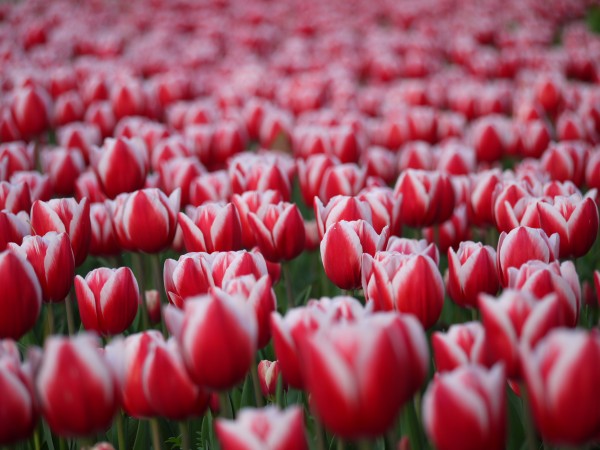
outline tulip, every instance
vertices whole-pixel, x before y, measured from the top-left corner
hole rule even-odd
[[[267,204],[277,204],[283,201],[283,197],[279,191],[272,190],[268,190],[264,192],[252,191],[247,191],[240,195],[235,193],[232,197],[232,202],[236,208],[240,218],[242,233],[242,240],[245,248],[253,248],[256,244],[256,238],[253,230],[249,223],[249,213],[257,213],[260,208]]]
[[[19,339],[35,325],[41,309],[42,295],[42,290],[33,266],[19,253],[10,249],[0,253],[0,285],[4,287],[0,299],[0,338],[6,338]]]
[[[54,123],[58,126],[62,126],[77,121],[82,120],[85,112],[85,107],[82,99],[80,95],[77,91],[73,90],[64,93],[57,97],[54,104],[53,119]]]
[[[257,370],[262,393],[266,397],[272,397],[276,395],[277,386],[280,374],[280,366],[278,361],[273,361],[263,360],[258,364],[258,368]]]
[[[140,300],[138,284],[132,271],[127,266],[118,269],[100,268],[92,271],[86,275],[85,279],[78,275],[75,279],[75,289],[82,322],[86,329],[95,331],[103,335],[113,335],[121,333],[129,327],[135,318]]]
[[[163,163],[159,168],[160,180],[162,186],[166,194],[170,194],[177,188],[181,188],[181,204],[186,205],[190,203],[190,191],[192,181],[205,173],[206,169],[199,161],[197,157],[192,156],[190,157],[175,157]]]
[[[6,176],[9,177],[16,172],[33,170],[35,163],[35,148],[33,144],[27,144],[21,141],[16,141],[14,142],[7,142],[0,144],[0,160],[6,159],[8,166]]]
[[[161,190],[154,188],[140,190],[130,194],[120,194],[112,205],[112,214],[115,233],[121,246],[126,249],[151,253],[158,252],[171,244],[175,235],[177,220],[176,214],[179,210],[180,200],[180,190],[175,190],[168,198]]]
[[[338,195],[330,199],[325,207],[318,197],[314,197],[314,209],[316,222],[321,240],[327,229],[332,225],[343,220],[347,221],[364,220],[372,225],[372,213],[369,203],[356,197]]]
[[[581,307],[581,289],[578,275],[572,261],[566,261],[561,264],[556,261],[549,264],[534,260],[521,265],[520,269],[508,268],[508,287],[533,294],[535,298],[540,299],[549,294],[556,294],[559,301],[563,324],[567,326],[573,326],[577,324]]]
[[[457,253],[452,248],[448,248],[448,275],[446,284],[450,298],[458,305],[476,307],[479,293],[495,294],[499,287],[498,275],[496,267],[496,252],[492,247],[470,241],[465,241],[460,243]]]
[[[178,217],[182,232],[186,250],[192,252],[208,252],[238,250],[242,247],[242,235],[240,219],[235,206],[231,203],[226,204],[208,203],[196,208],[187,209],[188,214],[179,213]]]
[[[219,202],[221,201],[228,202],[231,196],[231,183],[227,171],[223,170],[202,174],[192,180],[189,186],[190,191],[189,196],[190,204],[194,206],[199,206],[208,202]]]
[[[132,77],[117,79],[110,91],[110,101],[116,118],[120,119],[127,116],[132,116],[143,115],[146,108],[146,102],[144,93],[140,81]]]
[[[488,370],[476,365],[467,365],[437,376],[431,382],[423,398],[423,421],[426,432],[437,449],[442,450],[462,449],[469,450],[485,449],[498,450],[505,448],[506,436],[506,417],[505,378],[503,369],[499,364]]]
[[[32,374],[27,366],[21,364],[19,353],[16,342],[9,340],[0,341],[0,395],[2,399],[2,407],[0,407],[0,445],[7,445],[13,444],[20,440],[28,438],[32,433],[36,425],[38,417],[36,402],[34,398]]]
[[[304,222],[296,204],[283,202],[274,205],[272,204],[264,205],[256,213],[248,212],[248,221],[251,227],[254,232],[258,247],[267,260],[275,262],[290,260],[296,257],[304,250],[305,238]]]
[[[402,201],[402,196],[394,196],[392,189],[387,187],[371,187],[363,190],[358,194],[358,199],[365,201],[369,206],[371,210],[373,227],[379,233],[388,225],[391,235],[399,236],[401,232],[400,210]]]
[[[307,160],[298,160],[298,178],[303,200],[306,205],[311,206],[314,204],[314,197],[319,196],[324,175],[328,169],[333,167],[340,163],[338,159],[334,157],[320,154],[310,156]]]
[[[18,185],[22,183],[27,185],[29,189],[30,198],[32,202],[38,200],[49,201],[53,193],[49,176],[36,171],[20,171],[12,174],[9,181],[14,185]],[[26,209],[30,211],[30,208]]]
[[[47,202],[37,201],[32,205],[31,214],[31,227],[35,234],[42,236],[51,231],[55,231],[59,233],[66,232],[70,239],[76,266],[81,265],[87,256],[90,244],[91,227],[90,216],[90,207],[89,202],[85,197],[78,203],[72,198],[63,198],[61,199],[53,199]]]
[[[553,331],[534,348],[525,345],[520,349],[525,381],[534,421],[544,440],[555,445],[576,446],[583,446],[588,442],[596,440],[600,426],[600,412],[597,407],[597,400],[598,393],[595,382],[600,374],[599,356],[600,352],[600,336],[593,331],[557,329]]]
[[[374,437],[383,433],[392,426],[401,407],[419,388],[426,376],[428,367],[428,352],[424,330],[413,316],[393,313],[378,313],[366,316],[354,322],[342,323],[322,329],[313,334],[307,335],[299,341],[301,360],[307,389],[311,399],[311,409],[327,429],[345,439],[352,439]]]
[[[580,257],[587,253],[595,242],[598,232],[599,219],[598,214],[598,208],[594,200],[596,190],[592,190],[582,198],[579,194],[574,194],[568,197],[564,196],[556,196],[551,203],[542,201],[537,204],[541,228],[549,235],[557,232],[560,237],[560,257]]]
[[[92,203],[90,207],[91,236],[90,249],[90,254],[95,255],[115,255],[121,252],[114,230],[113,221],[108,208],[106,204],[100,203]]]
[[[42,288],[42,297],[45,302],[59,302],[65,299],[69,292],[72,284],[75,270],[73,254],[69,237],[66,233],[47,232],[44,236],[26,236],[21,245],[9,244],[9,248],[21,254],[31,263]]]
[[[448,176],[440,172],[428,172],[410,169],[402,173],[396,183],[394,190],[396,196],[402,194],[403,198],[400,215],[401,221],[409,226],[418,227],[442,223],[450,218],[454,208],[455,200],[454,190]]]
[[[589,150],[588,144],[581,141],[565,141],[557,143],[551,143],[545,151],[540,161],[541,167],[549,174],[552,179],[562,181],[569,180],[578,186],[582,186],[585,176],[586,165],[585,164]]]
[[[31,137],[41,133],[48,127],[51,121],[51,102],[46,91],[40,87],[28,86],[17,89],[14,96],[11,107],[16,126],[17,126],[22,136]]]
[[[349,222],[341,221],[334,224],[327,230],[320,244],[321,257],[326,275],[334,284],[342,289],[354,289],[360,286],[361,280],[362,255],[366,253],[372,256],[378,251],[382,250],[387,240],[389,228],[383,228],[381,234],[377,234],[371,225],[363,220]]]
[[[424,239],[419,240],[394,236],[391,236],[384,251],[391,252],[396,252],[407,255],[422,254],[430,257],[434,261],[436,265],[439,265],[439,260],[440,258],[439,251],[435,243],[429,243]]]
[[[95,125],[82,122],[75,122],[59,128],[57,131],[57,135],[58,143],[61,147],[69,149],[75,149],[79,151],[84,158],[85,162],[89,164],[90,155],[92,151],[92,146],[96,146],[101,144],[101,136],[100,129]]]
[[[92,204],[105,202],[107,198],[95,173],[90,168],[79,175],[75,182],[74,190],[75,192],[75,198],[79,201],[86,196]]]
[[[461,203],[456,205],[455,209],[449,219],[437,226],[437,230],[433,227],[428,227],[423,229],[423,236],[430,242],[436,241],[439,248],[442,252],[446,252],[451,248],[457,248],[462,241],[466,241],[471,238],[470,223],[467,213],[467,209],[465,203]]]
[[[415,315],[425,328],[429,328],[437,321],[441,314],[444,298],[444,286],[442,277],[436,265],[432,259],[422,254],[414,255],[405,255],[387,252],[378,252],[373,256],[363,253],[362,260],[362,283],[366,301],[374,303],[376,310],[394,310]]]
[[[521,378],[521,362],[519,358],[519,346],[521,342],[533,347],[542,338],[553,328],[565,325],[561,315],[561,308],[558,299],[555,295],[551,295],[541,300],[537,300],[530,293],[506,289],[498,299],[482,294],[479,299],[479,306],[482,316],[482,322],[486,332],[485,350],[489,363],[503,362],[508,378]]]
[[[230,420],[218,419],[215,424],[215,429],[220,446],[224,450],[251,450],[260,448],[266,450],[305,450],[309,448],[307,442],[304,427],[304,421],[302,409],[297,406],[292,406],[282,412],[274,406],[269,406],[259,409],[243,408],[235,421]]]
[[[115,127],[116,121],[115,115],[109,102],[99,100],[91,103],[87,109],[84,118],[85,123],[96,126],[101,131],[101,136],[105,138],[111,136]]]
[[[85,334],[69,338],[53,336],[46,340],[42,360],[36,380],[36,389],[42,414],[53,432],[63,437],[74,437],[85,436],[105,431],[110,425],[119,405],[119,398],[116,384],[108,364],[101,354],[93,337]]]
[[[9,243],[13,242],[20,245],[24,237],[30,234],[31,230],[27,214],[23,213],[16,215],[4,210],[0,210],[0,251],[6,249]]]
[[[94,169],[103,190],[109,198],[115,198],[118,194],[132,192],[143,187],[148,170],[147,151],[142,140],[138,138],[131,139],[123,138],[108,138],[104,141],[103,148],[92,151],[91,158]]]
[[[41,160],[43,171],[49,176],[53,191],[60,196],[68,196],[73,195],[77,178],[85,171],[85,161],[83,157],[79,152],[62,148],[52,149],[43,150],[41,154]]]
[[[398,174],[397,163],[397,155],[393,152],[378,146],[368,147],[361,157],[360,164],[366,168],[367,177],[377,177],[383,179],[388,185],[393,183],[396,179]]]
[[[225,163],[236,154],[243,152],[247,145],[248,137],[244,125],[235,120],[225,120],[216,123],[213,138],[210,161],[210,168],[222,168]]]
[[[337,195],[353,196],[358,194],[366,185],[366,169],[361,167],[354,163],[348,163],[330,166],[323,174],[320,185],[320,189],[318,195],[321,200],[328,201],[333,197]]]
[[[258,155],[241,154],[232,160],[229,165],[229,173],[231,181],[232,191],[237,194],[241,194],[247,191],[255,191],[264,192],[268,190],[277,190],[285,201],[291,200],[291,187],[289,178],[285,171],[283,166],[275,159],[271,160]]]
[[[502,285],[506,286],[508,282],[508,271],[510,267],[514,267],[518,269],[521,265],[531,260],[539,260],[546,263],[554,261],[558,257],[559,251],[559,238],[558,234],[554,234],[548,237],[544,230],[522,226],[519,226],[508,233],[502,232],[499,238],[497,250],[497,264],[500,280]]]
[[[27,183],[22,182],[17,184],[13,184],[5,181],[0,181],[0,210],[4,210],[11,213],[16,214],[22,211],[29,212],[31,205],[30,189]]]
[[[452,324],[446,333],[438,332],[433,333],[431,341],[434,354],[435,367],[438,372],[447,372],[452,371],[457,368],[471,363],[483,365],[486,361],[485,348],[484,344],[485,340],[485,332],[484,328],[480,322],[467,322],[469,323],[457,324]]]
[[[258,330],[256,318],[251,306],[238,296],[231,296],[217,288],[213,288],[208,294],[186,301],[183,312],[169,305],[165,311],[168,329],[176,338],[180,346],[188,372],[195,383],[217,390],[228,390],[243,380],[253,363],[257,347]]]
[[[494,223],[494,191],[501,181],[502,177],[500,170],[496,169],[478,173],[473,180],[469,199],[470,205],[470,209],[477,223],[484,225]]]

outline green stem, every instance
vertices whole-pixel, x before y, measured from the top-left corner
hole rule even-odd
[[[33,439],[34,441],[34,449],[36,450],[40,450],[41,448],[39,432],[38,427],[36,427],[34,431]]]
[[[163,275],[163,268],[161,262],[161,257],[159,253],[151,255],[152,267],[152,272],[154,281],[154,285],[159,294],[161,299],[161,303],[164,303],[165,298],[165,293]]]
[[[357,445],[357,449],[360,450],[370,450],[375,447],[372,445],[371,445],[370,441],[366,439],[361,439],[363,440],[358,441]]]
[[[416,408],[416,403],[419,401],[417,396],[414,401],[409,401],[406,405],[403,414],[403,421],[402,429],[404,434],[408,434],[412,450],[419,450],[423,448],[420,425]]]
[[[119,450],[126,450],[126,443],[125,438],[124,427],[123,414],[120,410],[117,414],[116,418],[117,432],[118,446]]]
[[[335,440],[337,440],[336,449],[339,450],[344,450],[345,448],[345,444],[343,439],[339,437]]]
[[[479,321],[479,312],[477,308],[471,308],[471,317],[472,321]]]
[[[276,403],[280,409],[284,409],[285,407],[284,403],[283,386],[283,380],[281,374],[279,374],[277,382],[276,391]]]
[[[146,330],[150,328],[150,324],[148,312],[147,307],[145,300],[145,289],[146,285],[145,281],[145,276],[144,263],[142,254],[137,252],[132,254],[132,260],[140,291],[142,322],[143,329]]]
[[[231,404],[228,391],[224,391],[219,393],[219,397],[220,413],[221,417],[228,419],[233,419],[233,413]]]
[[[75,333],[75,329],[73,311],[73,298],[75,295],[73,287],[70,292],[64,301],[67,321],[67,325],[68,333],[71,337]]]
[[[67,450],[67,446],[65,438],[59,437],[59,449],[62,450]]]
[[[257,365],[253,364],[251,367],[251,374],[253,385],[256,405],[259,409],[264,406],[264,401],[260,385],[260,383],[257,371]]]
[[[162,443],[160,435],[160,430],[159,423],[157,418],[151,418],[150,421],[150,425],[152,437],[153,445],[153,450],[161,450],[162,448]]]
[[[89,449],[92,445],[93,444],[90,438],[88,437],[84,438],[82,438],[78,439],[79,445],[78,443],[78,448],[83,449]]]
[[[46,314],[46,336],[49,336],[54,334],[54,318],[53,303],[47,303],[45,304]]]
[[[286,291],[287,303],[287,309],[288,311],[293,308],[295,303],[294,300],[292,284],[290,265],[291,263],[288,261],[284,261],[282,264],[282,269],[283,273]]]
[[[317,450],[325,450],[326,448],[324,436],[324,431],[321,423],[319,419],[315,417],[314,419],[315,423],[315,432],[316,436]]]
[[[179,422],[179,425],[180,431],[182,435],[182,444],[181,449],[184,450],[190,450],[191,447],[189,430],[189,426],[188,421],[184,420]]]
[[[538,448],[536,431],[534,425],[531,413],[529,398],[525,383],[520,383],[520,395],[522,400],[523,414],[524,424],[526,436],[527,448],[530,450],[535,450]]]

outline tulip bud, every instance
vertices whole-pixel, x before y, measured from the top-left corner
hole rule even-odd
[[[246,408],[241,410],[236,420],[217,419],[215,423],[215,429],[220,446],[224,450],[250,450],[256,448],[267,450],[308,450],[308,446],[304,429],[304,421],[302,409],[297,406],[292,406],[282,412],[274,406],[268,406],[260,409],[254,409]]]
[[[459,367],[472,363],[483,365],[485,362],[485,330],[480,322],[469,322],[467,323],[451,325],[446,333],[438,332],[433,333],[431,341],[433,349],[435,366],[438,372],[444,372],[451,371]]]
[[[118,408],[118,394],[111,370],[97,347],[96,341],[89,335],[81,335],[71,338],[54,336],[47,339],[44,348],[44,352],[36,381],[36,386],[40,405],[44,418],[54,433],[67,437],[85,436],[104,431],[109,427]]]
[[[238,250],[242,247],[242,235],[240,219],[235,206],[231,203],[226,204],[208,203],[196,208],[187,209],[188,214],[179,213],[178,217],[182,232],[186,250],[190,252],[208,252]]]
[[[432,380],[423,398],[423,421],[425,429],[430,439],[439,450],[468,449],[479,449],[500,450],[505,447],[506,437],[506,417],[505,376],[502,368],[499,364],[488,370],[476,365],[467,365],[437,376]]]
[[[280,367],[278,361],[274,361],[262,360],[258,365],[257,371],[263,396],[267,397],[271,397],[275,396],[280,374]]]
[[[25,182],[15,184],[4,181],[0,181],[0,210],[4,210],[11,213],[16,214],[22,211],[29,212],[31,205],[30,188]]]

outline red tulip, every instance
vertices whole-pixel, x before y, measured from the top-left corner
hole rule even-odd
[[[21,213],[16,215],[4,210],[0,210],[0,251],[1,251],[7,248],[8,244],[12,242],[20,245],[23,240],[23,238],[31,233],[31,228],[29,224],[29,216],[25,213]]]
[[[57,131],[57,138],[59,146],[68,149],[75,149],[79,151],[84,158],[85,162],[89,164],[90,154],[93,146],[101,145],[101,134],[100,130],[96,125],[83,122],[75,122],[59,128]]]
[[[215,424],[215,429],[220,446],[224,450],[251,450],[260,448],[266,450],[305,450],[309,448],[307,442],[304,427],[304,419],[302,409],[297,406],[292,406],[284,411],[280,411],[274,406],[267,406],[266,408],[256,409],[242,409],[235,421],[230,420],[218,419]]]
[[[600,375],[600,338],[597,332],[593,331],[557,329],[553,331],[533,349],[523,345],[521,356],[525,380],[534,420],[544,440],[555,445],[584,446],[587,442],[596,441],[600,428],[600,411],[597,407],[597,399],[598,393],[596,381]]]
[[[115,235],[112,217],[107,206],[103,203],[92,203],[90,207],[91,237],[90,250],[90,254],[95,255],[117,255],[121,250]]]
[[[26,144],[25,142],[17,141],[15,142],[7,142],[0,144],[0,160],[6,158],[8,166],[6,176],[10,177],[14,172],[33,170],[35,163],[35,146],[32,144]]]
[[[487,225],[494,223],[494,204],[493,202],[495,189],[501,181],[502,177],[500,170],[496,169],[477,173],[472,183],[468,202],[470,202],[469,210],[478,224]]]
[[[262,394],[266,397],[272,397],[276,395],[277,385],[279,383],[280,369],[279,361],[275,361],[261,360],[257,369]]]
[[[382,250],[386,243],[389,231],[387,227],[382,230],[381,234],[377,234],[371,225],[363,220],[349,222],[341,221],[333,224],[326,232],[320,244],[321,257],[326,275],[334,284],[342,289],[354,289],[360,286],[361,280],[362,255],[366,253],[372,256],[378,251]]]
[[[75,89],[62,94],[55,99],[53,114],[54,123],[58,126],[60,126],[77,121],[82,120],[85,112],[85,107],[82,99],[79,93]]]
[[[241,298],[229,295],[217,288],[212,288],[209,294],[186,301],[183,312],[169,305],[166,310],[166,320],[170,331],[175,335],[182,351],[186,366],[191,377],[196,383],[215,390],[225,390],[231,388],[243,380],[253,363],[257,347],[258,329],[255,315],[250,305]]]
[[[44,418],[54,433],[64,437],[77,436],[85,436],[104,431],[109,427],[117,410],[119,397],[111,370],[97,347],[96,341],[89,335],[81,335],[71,338],[52,336],[46,340],[42,359],[36,381],[36,386],[40,405]]]
[[[541,161],[541,168],[545,170],[553,180],[564,181],[569,180],[578,186],[582,186],[585,176],[586,160],[590,150],[588,144],[581,141],[566,141],[558,143],[551,143],[542,156]]]
[[[457,253],[452,248],[448,248],[448,275],[446,284],[450,298],[458,305],[476,307],[479,292],[494,294],[498,291],[499,283],[496,265],[496,252],[492,247],[469,241],[463,241],[460,245]]]
[[[3,293],[0,299],[0,338],[6,338],[19,339],[35,325],[41,309],[42,295],[42,290],[33,267],[23,256],[13,250],[7,250],[0,253],[0,284],[3,288]]]
[[[262,206],[256,213],[248,212],[248,221],[255,234],[256,241],[259,248],[267,260],[275,262],[290,260],[296,257],[304,250],[305,238],[304,222],[296,204],[284,202],[276,204],[270,204]]]
[[[353,196],[358,194],[366,185],[366,169],[359,166],[353,163],[347,163],[331,166],[324,172],[320,184],[320,189],[318,195],[323,201],[329,201],[333,196],[340,195]]]
[[[228,174],[226,170],[221,170],[200,175],[192,180],[189,187],[190,192],[189,194],[190,204],[194,206],[199,206],[208,202],[217,202],[221,201],[228,202],[231,197],[231,182]]]
[[[165,162],[161,165],[159,170],[161,183],[164,188],[165,193],[169,194],[179,187],[182,193],[181,204],[186,205],[190,203],[190,193],[192,181],[206,172],[205,167],[199,162],[198,158],[194,156],[188,157],[176,157]]]
[[[439,172],[428,172],[409,169],[402,173],[399,177],[394,190],[394,194],[403,196],[400,215],[401,221],[409,226],[418,227],[441,223],[449,219],[454,209],[455,199],[454,189],[447,175]]]
[[[563,196],[555,196],[551,202],[542,201],[537,203],[540,223],[540,227],[549,235],[557,232],[560,237],[560,257],[581,257],[590,250],[596,239],[599,225],[598,208],[594,200],[595,191],[591,191],[584,197],[575,193],[569,197]]]
[[[108,199],[101,186],[97,176],[92,169],[87,169],[76,179],[74,188],[75,194],[75,198],[79,201],[86,196],[91,203],[103,203]]]
[[[112,214],[115,232],[120,245],[125,249],[140,251],[148,253],[158,252],[171,244],[175,235],[177,220],[176,214],[179,210],[180,200],[180,191],[176,190],[168,197],[161,191],[155,188],[141,189],[131,194],[119,194],[112,206]]]
[[[402,231],[400,217],[400,212],[402,200],[401,196],[395,196],[391,188],[385,187],[370,187],[362,190],[359,194],[358,199],[365,201],[370,207],[372,215],[372,223],[375,230],[379,233],[388,225],[391,235],[400,236]]]
[[[539,260],[547,263],[553,261],[558,257],[559,251],[559,238],[558,234],[554,234],[550,237],[541,229],[519,226],[508,233],[502,232],[499,238],[497,250],[497,263],[499,275],[502,285],[506,286],[508,282],[508,268],[513,267],[518,268],[523,264],[531,260]]]
[[[103,190],[109,198],[115,198],[118,194],[131,192],[143,188],[148,170],[148,153],[142,140],[138,138],[129,139],[125,138],[107,138],[104,142],[103,147],[92,152],[91,157],[94,169]]]
[[[48,201],[52,196],[53,192],[49,176],[36,171],[20,171],[12,174],[9,181],[12,185],[26,184],[29,189],[30,198],[32,202],[37,200]]]
[[[435,367],[438,372],[445,372],[452,371],[457,368],[471,363],[483,365],[486,361],[485,346],[485,330],[480,322],[470,322],[461,324],[454,324],[449,327],[448,331],[444,333],[438,332],[433,333],[431,340],[434,356]]]
[[[437,376],[431,382],[423,398],[423,421],[425,429],[430,439],[439,450],[452,450],[458,448],[468,450],[486,449],[499,450],[505,448],[506,436],[506,417],[505,377],[503,368],[498,365],[489,370],[475,365],[468,365]]]
[[[379,313],[366,316],[354,322],[341,323],[321,330],[300,340],[300,355],[307,389],[311,399],[311,409],[327,429],[345,439],[372,437],[382,434],[392,426],[402,405],[409,400],[425,379],[428,366],[428,352],[425,334],[419,323],[411,316],[392,313]]]
[[[101,132],[102,137],[107,137],[112,136],[116,122],[116,118],[110,103],[106,101],[93,101],[88,107],[84,119],[86,123],[96,126]]]
[[[11,183],[4,181],[0,181],[0,210],[16,214],[22,211],[29,212],[31,205],[30,189],[27,183],[22,182],[17,184]]]
[[[41,160],[44,173],[48,174],[53,191],[60,196],[69,196],[74,194],[76,180],[85,170],[85,161],[80,152],[62,148],[58,148],[53,150],[44,150],[41,154]]]
[[[306,161],[298,160],[298,178],[303,199],[306,205],[311,206],[314,204],[314,197],[319,196],[324,175],[329,169],[341,163],[337,158],[320,154],[309,156]]]
[[[290,181],[282,165],[275,159],[268,159],[260,155],[254,155],[245,153],[234,158],[229,164],[229,173],[233,192],[237,194],[242,194],[247,191],[255,191],[264,192],[268,190],[275,190],[279,192],[284,200],[289,201],[291,197],[291,188]]]
[[[17,89],[13,98],[11,107],[13,116],[16,124],[22,136],[28,137],[32,137],[45,131],[51,121],[51,101],[47,93],[43,88],[28,86]]]
[[[339,195],[331,198],[325,207],[318,197],[314,197],[314,211],[320,238],[322,239],[327,229],[332,225],[343,220],[347,221],[364,220],[372,225],[372,215],[370,206],[368,202],[357,197]]]
[[[28,260],[33,267],[42,289],[42,297],[45,302],[59,302],[65,299],[69,292],[72,285],[75,269],[74,258],[69,237],[66,233],[47,232],[44,236],[26,236],[20,246],[13,244],[8,245],[11,249],[18,252]]]
[[[573,326],[577,324],[581,307],[581,289],[579,279],[573,262],[566,261],[559,265],[558,261],[548,263],[534,260],[521,265],[519,269],[513,268],[508,268],[508,287],[521,291],[528,292],[538,299],[540,299],[549,294],[557,294],[560,306],[562,323],[567,326]]]
[[[2,340],[0,344],[0,395],[2,399],[2,406],[0,410],[0,444],[5,445],[13,444],[20,440],[28,438],[32,433],[37,423],[38,415],[36,402],[34,398],[32,374],[27,366],[21,364],[19,353],[16,342],[9,340]]]
[[[59,199],[52,199],[47,202],[37,201],[32,205],[31,214],[31,226],[34,233],[42,236],[51,231],[55,231],[59,233],[66,232],[70,239],[76,266],[81,265],[87,256],[90,244],[91,231],[90,212],[89,202],[85,197],[78,203],[72,198],[63,198]]]
[[[140,81],[132,77],[117,79],[110,90],[110,102],[116,118],[120,119],[127,116],[134,116],[143,115],[146,109],[146,101],[144,92],[141,85]]]
[[[435,243],[429,243],[424,239],[419,240],[394,236],[391,236],[385,249],[386,252],[396,252],[407,255],[422,254],[430,257],[434,261],[436,265],[439,265],[439,260],[440,258],[439,251]]]
[[[96,269],[87,274],[85,279],[78,275],[75,279],[75,287],[82,323],[86,329],[95,331],[103,335],[113,335],[121,333],[129,327],[135,318],[140,300],[138,284],[132,271],[125,266],[118,269],[101,268]]]
[[[398,253],[384,252],[378,252],[373,256],[365,253],[362,257],[362,283],[366,301],[374,303],[376,310],[394,310],[415,315],[425,328],[429,328],[437,321],[441,314],[444,298],[444,285],[442,277],[436,265],[432,259],[422,254],[412,255],[403,255]]]
[[[253,248],[256,244],[256,239],[255,234],[249,223],[249,213],[257,213],[262,207],[264,210],[266,204],[278,204],[284,199],[279,191],[271,190],[264,191],[266,192],[250,191],[244,192],[242,195],[234,194],[231,199],[236,208],[239,215],[242,231],[242,240],[245,248]]]
[[[240,220],[235,206],[231,203],[226,204],[208,203],[196,208],[188,208],[187,214],[179,213],[178,217],[186,250],[192,252],[208,252],[236,250],[242,249],[242,233]]]
[[[519,359],[519,343],[524,343],[532,347],[553,328],[564,325],[561,315],[561,306],[556,296],[550,296],[538,301],[531,295],[526,292],[511,290],[505,290],[498,299],[485,295],[480,295],[479,304],[486,335],[485,346],[486,357],[490,363],[503,362],[507,376],[511,378],[521,378],[521,363]]]

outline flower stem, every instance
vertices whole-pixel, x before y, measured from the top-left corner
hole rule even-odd
[[[233,413],[231,404],[228,391],[224,391],[219,393],[220,415],[224,418],[229,419],[233,419]]]
[[[287,301],[287,309],[288,311],[294,307],[295,305],[293,293],[290,265],[291,263],[288,261],[284,261],[282,264],[282,268],[283,272],[286,291]]]
[[[317,450],[325,450],[326,448],[324,436],[324,431],[321,423],[319,419],[315,417],[314,419],[315,423],[315,432],[317,444]]]
[[[68,334],[71,336],[75,333],[75,329],[73,313],[73,305],[74,289],[72,288],[70,292],[64,301],[66,314]]]
[[[526,436],[527,448],[530,450],[536,450],[538,447],[537,442],[537,438],[535,429],[532,418],[528,394],[527,389],[525,383],[520,383],[520,393],[522,401],[524,424]]]
[[[335,440],[337,440],[336,449],[339,450],[344,450],[345,448],[345,444],[343,439],[339,437]]]
[[[259,409],[264,406],[264,402],[260,386],[260,383],[257,371],[257,365],[253,364],[251,367],[251,374],[254,391],[256,405]]]
[[[189,426],[188,421],[184,420],[179,422],[179,425],[180,431],[182,435],[182,444],[181,449],[184,450],[190,450],[191,446],[190,441]]]
[[[119,450],[126,450],[126,446],[124,428],[123,418],[123,414],[120,410],[117,414],[116,418],[117,432],[118,446]]]
[[[159,423],[157,418],[152,418],[150,419],[150,423],[153,445],[153,450],[161,450],[162,448],[160,433]]]
[[[51,303],[47,303],[45,304],[46,314],[46,335],[48,336],[54,334],[54,317],[53,304]]]
[[[132,260],[134,268],[134,272],[137,278],[140,292],[141,305],[142,323],[143,329],[146,330],[150,328],[149,323],[149,317],[147,307],[145,300],[145,274],[143,257],[140,253],[132,253]]]
[[[35,450],[39,450],[41,449],[40,438],[38,427],[36,427],[34,431],[33,439],[34,441],[34,448]]]

